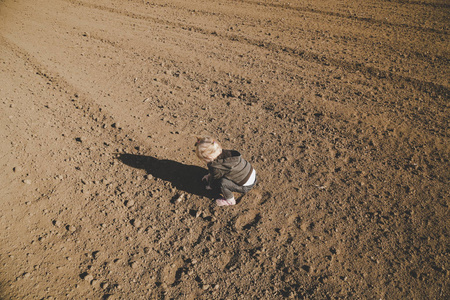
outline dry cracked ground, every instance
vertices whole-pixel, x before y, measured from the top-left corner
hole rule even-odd
[[[0,299],[449,299],[449,172],[450,4],[445,0],[301,0],[148,0],[0,0]],[[240,150],[258,172],[259,184],[234,207],[214,207],[214,195],[206,192],[199,181],[206,171],[193,152],[194,137],[207,134],[217,137],[225,148]]]

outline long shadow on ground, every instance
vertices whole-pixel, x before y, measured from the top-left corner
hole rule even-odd
[[[173,186],[180,190],[203,197],[214,198],[214,193],[207,191],[201,181],[202,177],[207,174],[207,169],[192,165],[187,165],[171,160],[161,160],[151,156],[146,156],[130,154],[118,154],[117,157],[123,163],[134,168],[143,169],[149,174],[155,177],[172,183]]]

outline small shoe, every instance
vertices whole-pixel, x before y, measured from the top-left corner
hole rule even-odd
[[[235,205],[236,203],[234,196],[233,198],[229,199],[217,199],[216,202],[217,206],[226,206]]]

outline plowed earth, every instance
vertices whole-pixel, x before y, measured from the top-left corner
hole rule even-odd
[[[446,0],[341,1],[337,0],[272,1],[88,0],[0,0],[0,181],[0,271],[1,299],[279,299],[283,298],[318,299],[350,298],[383,299],[449,299],[449,290],[449,26],[450,6]],[[206,193],[199,180],[207,171],[192,151],[196,135],[213,134],[226,148],[239,150],[258,172],[259,184],[234,207],[214,207],[214,195]]]

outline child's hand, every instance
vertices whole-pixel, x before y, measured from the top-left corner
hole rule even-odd
[[[202,179],[202,183],[203,181],[206,185],[205,187],[206,189],[207,190],[212,190],[211,186],[209,184],[210,174],[205,175]]]
[[[202,179],[202,181],[207,183],[208,181],[209,183],[210,174],[205,175]]]

